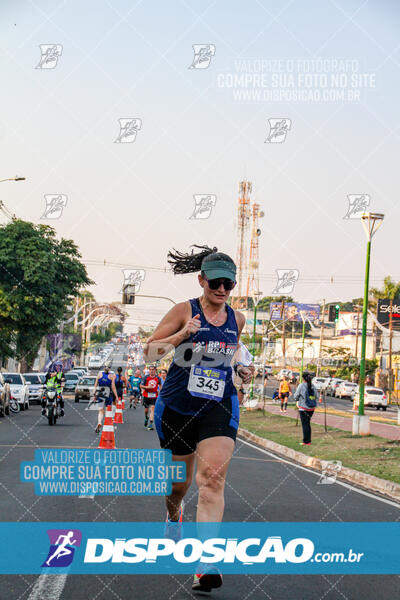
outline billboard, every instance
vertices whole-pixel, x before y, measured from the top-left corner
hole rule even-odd
[[[270,304],[270,319],[275,320],[302,321],[301,312],[308,321],[319,321],[320,317],[320,306],[316,304],[289,303],[285,303],[284,308],[284,313],[282,316],[282,302],[274,302]]]
[[[377,319],[379,323],[385,327],[389,328],[390,310],[390,299],[378,299],[377,315]],[[400,302],[396,300],[392,300],[392,324],[393,330],[400,330]]]
[[[65,369],[69,369],[81,351],[82,345],[81,334],[71,334],[57,333],[55,334],[48,334],[47,339],[48,353],[46,361],[46,368],[48,368],[51,363],[60,361]]]

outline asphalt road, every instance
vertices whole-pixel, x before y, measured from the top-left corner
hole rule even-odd
[[[97,412],[85,410],[88,403],[76,404],[70,399],[66,403],[66,416],[54,427],[49,427],[38,406],[32,406],[30,410],[0,421],[0,455],[1,521],[165,521],[164,499],[157,497],[113,497],[77,498],[34,496],[33,485],[19,482],[19,467],[22,460],[33,460],[35,447],[97,447],[99,438],[94,432]],[[400,506],[341,484],[317,485],[319,475],[267,453],[238,439],[229,471],[226,489],[225,521],[397,521],[400,517]],[[0,576],[0,600],[146,600],[152,598],[175,600],[199,597],[191,593],[191,578],[185,575],[173,576],[85,576],[79,575],[40,577],[36,575]],[[223,587],[211,595],[222,600],[260,599],[285,600],[350,600],[362,598],[366,600],[392,600],[399,596],[399,578],[394,576],[354,576],[233,575],[225,576]],[[159,448],[156,433],[143,428],[143,409],[141,405],[136,411],[127,409],[124,413],[124,424],[117,427],[116,438],[118,448]],[[188,492],[185,510],[185,520],[195,520],[197,492],[194,484]],[[112,366],[117,367],[125,353],[123,349]]]

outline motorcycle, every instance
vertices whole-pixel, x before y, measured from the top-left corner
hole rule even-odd
[[[11,396],[10,395],[9,403],[9,407],[11,412],[14,413],[18,413],[20,410],[20,406],[17,400]]]
[[[42,412],[43,416],[47,417],[49,426],[56,425],[58,418],[62,415],[60,403],[61,399],[60,395],[54,387],[49,387],[45,389],[42,401],[43,410]]]

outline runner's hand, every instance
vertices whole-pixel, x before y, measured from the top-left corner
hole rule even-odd
[[[187,322],[182,330],[185,339],[189,337],[190,335],[195,333],[199,330],[201,325],[200,314],[197,314]]]
[[[250,383],[251,380],[253,376],[254,370],[254,366],[251,370],[251,365],[247,367],[241,366],[238,367],[237,372],[238,376],[241,378],[243,383],[246,384]]]

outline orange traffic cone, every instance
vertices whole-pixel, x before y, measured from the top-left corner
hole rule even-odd
[[[319,403],[322,403],[323,399],[322,396],[322,392],[319,397]]]
[[[101,436],[100,441],[98,448],[101,449],[116,449],[115,443],[115,439],[113,422],[112,413],[112,406],[107,406],[105,418]]]
[[[114,424],[123,424],[123,417],[122,404],[120,400],[117,404],[117,405],[114,418]]]
[[[123,398],[122,399],[122,410],[125,410],[125,402]]]

